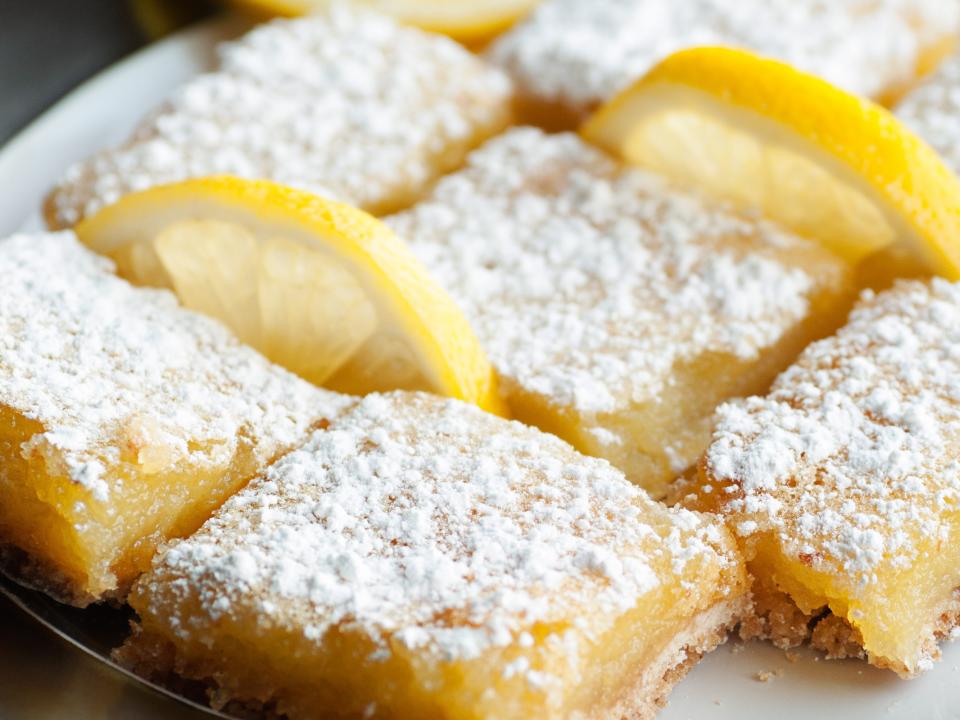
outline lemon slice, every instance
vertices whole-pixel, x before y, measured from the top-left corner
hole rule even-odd
[[[884,109],[782,63],[739,50],[711,47],[681,51],[671,56],[589,118],[580,131],[585,138],[632,163],[665,175],[681,184],[759,212],[799,234],[815,239],[855,263],[886,248],[901,247],[935,273],[960,279],[960,183],[933,151]]]
[[[391,16],[402,22],[429,31],[448,35],[467,44],[480,44],[491,39],[508,28],[524,16],[537,4],[538,0],[354,0],[355,4],[367,7]],[[291,16],[301,15],[328,7],[332,0],[232,0],[236,4],[262,13]]]
[[[173,288],[185,306],[218,318],[269,358],[317,384],[354,394],[393,389],[426,390],[470,401],[490,411],[503,414],[492,368],[462,312],[432,279],[408,249],[385,225],[360,210],[266,181],[213,177],[164,186],[127,196],[77,226],[76,233],[91,248],[116,260],[120,274],[136,284]]]

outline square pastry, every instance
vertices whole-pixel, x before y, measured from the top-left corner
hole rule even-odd
[[[169,680],[171,674],[208,683],[215,707],[263,708],[293,720],[318,717],[651,718],[670,687],[700,655],[722,641],[745,605],[745,575],[730,534],[713,518],[656,504],[605,461],[583,457],[555,436],[492,416],[460,401],[400,392],[368,397],[249,484],[190,538],[170,543],[129,596],[140,620],[118,658],[144,675]]]
[[[385,16],[339,4],[309,18],[273,21],[220,48],[218,68],[189,82],[144,121],[124,144],[104,151],[70,168],[47,202],[46,215],[51,227],[67,227],[126,193],[193,177],[223,174],[255,179],[268,179],[345,201],[377,214],[410,204],[437,176],[459,165],[468,150],[507,125],[511,116],[512,90],[507,76],[447,38],[398,25]]]
[[[0,548],[7,571],[77,606],[124,593],[133,579],[147,567],[158,542],[194,531],[222,502],[271,461],[333,418],[352,399],[316,388],[273,364],[239,342],[217,322],[181,308],[170,292],[135,288],[112,274],[112,264],[81,246],[72,233],[20,235],[0,241],[0,432]]]
[[[715,405],[731,397],[764,391],[810,340],[829,333],[843,321],[853,296],[853,280],[846,264],[814,243],[671,186],[656,175],[623,166],[572,134],[549,135],[524,127],[495,138],[470,155],[466,168],[441,180],[425,201],[387,220],[463,308],[499,374],[502,389],[515,418],[561,436],[584,453],[606,458],[654,496],[662,496],[672,480],[696,462],[709,441]]]
[[[883,294],[867,294],[838,334],[811,345],[776,381],[769,395],[721,407],[716,433],[684,504],[722,514],[740,541],[755,581],[756,619],[744,626],[747,634],[766,636],[787,647],[809,638],[832,656],[858,655],[907,677],[927,669],[938,656],[937,640],[957,628],[960,610],[960,405],[960,286],[937,278],[929,282],[903,281]]]

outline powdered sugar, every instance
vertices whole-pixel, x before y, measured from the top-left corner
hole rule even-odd
[[[924,84],[909,94],[897,109],[897,115],[929,143],[955,172],[960,172],[960,54],[956,54],[943,63],[938,71]]]
[[[386,17],[337,5],[320,15],[304,19],[274,21],[221,48],[219,70],[188,82],[166,105],[147,119],[124,146],[106,151],[70,169],[53,198],[56,222],[66,226],[126,193],[190,177],[217,174],[269,179],[338,198],[378,211],[409,201],[438,173],[456,163],[468,147],[501,128],[507,119],[511,87],[505,76],[447,39],[398,26]]]
[[[92,500],[106,501],[117,478],[110,470],[122,461],[135,463],[146,473],[192,466],[206,467],[228,462],[240,445],[250,445],[262,463],[296,442],[318,421],[332,416],[351,399],[310,386],[241,345],[218,323],[180,308],[169,292],[134,288],[112,274],[111,263],[83,248],[70,232],[45,235],[21,235],[0,241],[0,404],[41,426],[20,452],[43,456],[51,473],[61,475],[89,489]]]
[[[430,198],[407,212],[387,219],[464,309],[508,390],[542,395],[557,405],[586,413],[611,412],[656,398],[669,381],[676,363],[706,353],[724,353],[749,361],[775,342],[809,311],[809,296],[840,273],[838,263],[804,241],[667,187],[660,179],[640,171],[623,169],[573,135],[545,135],[533,129],[514,129],[472,154],[466,169],[441,181]]]
[[[606,462],[579,456],[562,441],[522,425],[501,420],[463,403],[422,394],[372,395],[278,463],[228,502],[195,536],[171,545],[140,584],[138,608],[183,636],[205,632],[209,623],[255,605],[268,621],[301,630],[310,641],[322,642],[327,630],[345,621],[374,640],[377,654],[390,654],[396,642],[444,661],[473,659],[488,649],[513,644],[525,649],[542,642],[576,642],[561,636],[571,624],[579,637],[590,639],[659,585],[698,579],[736,562],[721,531],[699,515],[665,508],[651,501]],[[534,641],[528,630],[536,623],[558,622],[557,638]],[[550,676],[535,677],[536,663],[516,662],[506,670],[549,685]],[[197,599],[203,612],[178,615],[176,607],[193,608]],[[712,584],[707,593],[724,593]]]
[[[920,559],[916,539],[921,537],[953,542],[948,514],[955,514],[960,500],[960,463],[956,460],[960,434],[960,286],[937,278],[930,283],[906,282],[878,296],[867,295],[837,336],[811,345],[795,366],[780,376],[769,396],[722,407],[714,442],[707,454],[707,466],[712,477],[733,484],[735,491],[723,505],[743,534],[774,532],[787,555],[810,562],[816,569],[834,573],[855,587],[872,581],[881,567],[907,567]]]
[[[748,48],[786,61],[854,92],[875,97],[912,79],[924,51],[960,28],[960,5],[954,0],[590,0],[545,0],[532,15],[493,46],[490,57],[507,68],[517,81],[522,93],[547,101],[561,102],[583,112],[617,92],[648,70],[656,61],[677,50],[698,45],[730,45]]]

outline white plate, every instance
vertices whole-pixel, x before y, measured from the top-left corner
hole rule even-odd
[[[862,663],[821,661],[811,653],[802,653],[796,662],[789,662],[782,651],[756,643],[742,648],[728,645],[704,659],[674,691],[659,720],[800,720],[844,718],[848,720],[960,720],[960,646],[945,646],[943,660],[928,675],[913,681],[900,681],[890,672],[876,670]],[[138,119],[186,79],[210,67],[214,43],[238,30],[232,23],[219,21],[185,31],[141,52],[86,83],[38,119],[0,152],[0,186],[4,195],[0,210],[0,236],[41,226],[39,210],[45,194],[70,163],[124,137]],[[79,686],[103,687],[103,672],[66,650],[56,661],[66,665]],[[129,702],[121,716],[107,710],[101,717],[162,717],[149,712],[130,714]],[[16,673],[16,664],[3,663],[4,638],[0,637],[0,667]],[[60,667],[48,685],[51,694],[58,692]],[[775,673],[768,682],[760,682],[754,677],[762,673]],[[166,701],[150,696],[151,709]],[[0,716],[4,717],[4,699],[0,693]],[[170,717],[179,712],[171,702]],[[126,682],[118,674],[116,683]]]

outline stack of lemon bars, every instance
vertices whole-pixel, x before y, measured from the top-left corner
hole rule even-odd
[[[181,87],[122,143],[69,168],[42,208],[51,231],[0,240],[0,555],[5,573],[68,604],[129,603],[137,618],[115,657],[137,673],[173,688],[200,687],[213,708],[263,718],[653,718],[687,668],[733,633],[789,647],[808,642],[831,657],[859,657],[909,678],[929,669],[960,622],[960,283],[960,56],[949,57],[960,34],[960,0],[520,0],[444,10],[441,24],[469,45],[342,1],[310,16],[270,21],[220,47],[216,68]]]

